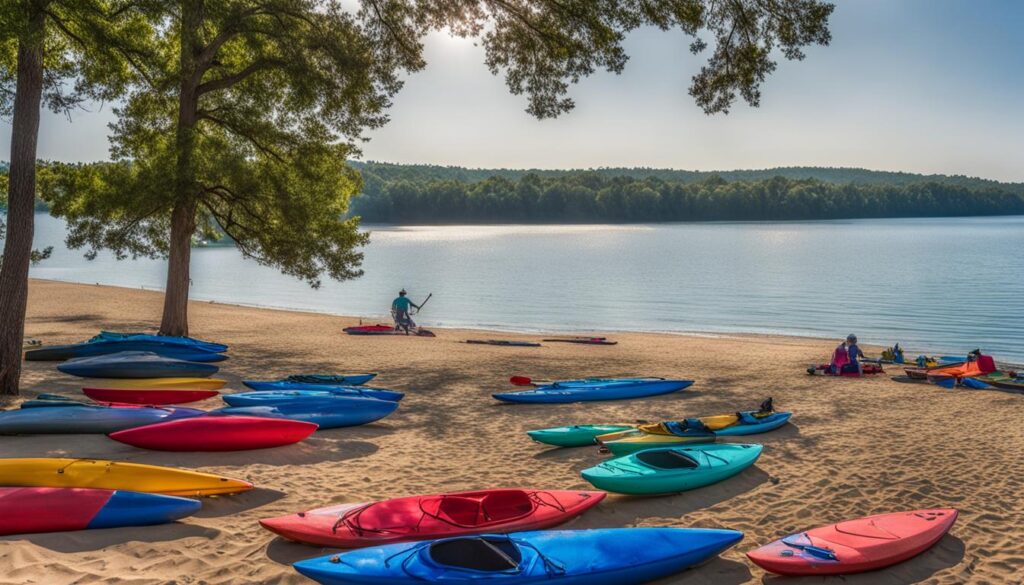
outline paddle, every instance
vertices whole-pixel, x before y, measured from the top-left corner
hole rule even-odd
[[[432,293],[433,292],[429,293],[427,298],[422,302],[416,310],[416,314],[418,314],[429,300],[430,300],[432,296]]]

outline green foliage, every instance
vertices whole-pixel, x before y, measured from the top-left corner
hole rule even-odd
[[[420,223],[620,223],[636,222],[750,220],[787,220],[1024,214],[1024,186],[991,184],[978,180],[974,185],[928,180],[889,184],[828,182],[811,178],[793,179],[780,176],[751,180],[728,181],[714,174],[697,181],[666,180],[653,176],[635,177],[593,172],[553,172],[549,175],[527,174],[513,180],[501,175],[471,182],[433,177],[428,172],[420,181],[404,177],[385,181],[368,169],[365,194],[355,200],[353,211],[371,222],[411,224]]]

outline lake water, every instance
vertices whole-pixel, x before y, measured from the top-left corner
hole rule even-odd
[[[365,250],[364,277],[350,282],[326,282],[319,290],[246,259],[230,246],[196,248],[192,255],[193,298],[387,319],[391,298],[404,286],[418,303],[431,291],[435,295],[419,318],[421,324],[519,330],[631,330],[685,332],[754,332],[838,338],[855,331],[862,341],[884,344],[899,342],[911,352],[961,353],[979,347],[1006,361],[1024,363],[1024,216],[988,218],[910,219],[805,222],[668,224],[617,226],[477,226],[411,227],[371,226],[372,240]],[[54,245],[54,256],[31,270],[35,278],[158,289],[164,285],[165,263],[151,260],[119,261],[104,253],[92,262],[63,247],[64,223],[43,213],[37,215],[36,246]]]

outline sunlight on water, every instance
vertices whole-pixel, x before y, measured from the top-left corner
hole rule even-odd
[[[1024,217],[812,222],[546,226],[369,226],[372,242],[365,250],[364,277],[347,283],[327,282],[318,290],[243,258],[233,247],[197,248],[193,254],[193,298],[387,319],[391,299],[400,288],[407,288],[415,301],[435,293],[422,317],[425,324],[524,330],[624,330],[776,333],[839,338],[853,331],[867,343],[902,343],[911,351],[964,352],[979,346],[1010,362],[1024,361]],[[61,246],[65,228],[60,221],[39,213],[36,245],[56,245],[53,257],[32,269],[33,277],[156,289],[164,286],[165,263],[149,260],[117,262],[107,253],[90,262]]]

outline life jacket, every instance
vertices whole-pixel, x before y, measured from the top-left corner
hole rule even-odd
[[[832,357],[831,365],[838,371],[846,364],[850,363],[849,355],[844,345],[840,345],[835,350]]]

